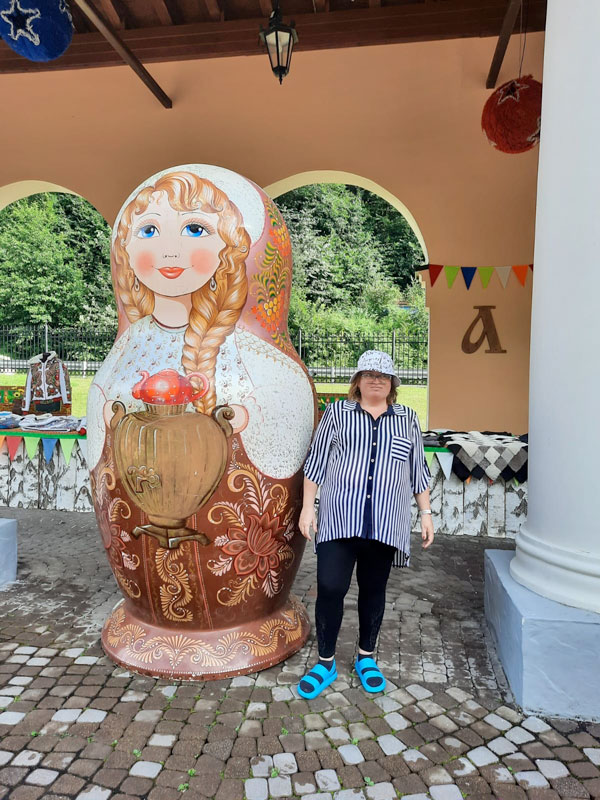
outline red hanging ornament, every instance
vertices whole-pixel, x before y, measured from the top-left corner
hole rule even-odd
[[[529,150],[539,142],[540,134],[541,110],[542,84],[529,75],[508,82],[499,87],[488,99],[482,113],[482,128],[491,144],[502,152],[511,153],[520,153]]]

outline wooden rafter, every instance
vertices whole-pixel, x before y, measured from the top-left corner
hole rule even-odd
[[[497,80],[511,35],[513,31],[517,16],[521,7],[522,0],[509,0],[502,26],[486,82],[486,88],[491,89],[495,88]]]
[[[168,26],[174,24],[168,7],[164,0],[149,0],[149,4],[153,9],[157,16],[161,25]]]
[[[218,0],[204,0],[204,4],[211,20],[216,21],[224,21],[224,14]]]
[[[261,13],[265,17],[270,17],[273,9],[271,0],[259,0]]]
[[[125,24],[124,20],[120,16],[112,0],[98,0],[99,10],[107,23],[114,28],[119,29],[123,28]]]
[[[77,6],[93,24],[111,46],[133,70],[165,108],[172,108],[172,101],[146,69],[138,58],[115,32],[98,14],[94,7],[86,0],[72,0]]]

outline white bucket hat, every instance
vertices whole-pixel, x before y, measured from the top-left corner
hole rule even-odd
[[[388,375],[392,378],[392,387],[395,388],[400,385],[400,380],[397,376],[393,361],[390,355],[384,352],[376,350],[370,350],[363,353],[359,358],[356,370],[351,380],[354,380],[358,373],[365,371],[376,371]]]

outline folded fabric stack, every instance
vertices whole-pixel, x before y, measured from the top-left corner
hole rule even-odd
[[[0,429],[7,429],[16,428],[20,426],[22,418],[20,415],[14,414],[11,412],[0,412]]]
[[[70,416],[56,416],[48,413],[39,415],[30,414],[23,417],[20,421],[20,426],[23,430],[45,432],[85,432],[86,418],[81,418]]]
[[[477,478],[485,477],[493,481],[501,478],[506,481],[514,479],[521,483],[527,480],[528,445],[526,436],[518,437],[506,432],[474,431],[446,431],[437,435],[441,446],[451,451],[454,455],[452,470],[463,482],[470,476]]]

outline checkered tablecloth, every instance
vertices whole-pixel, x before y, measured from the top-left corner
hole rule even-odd
[[[465,480],[470,476],[478,478],[486,477],[493,481],[501,478],[506,481],[515,479],[520,483],[527,480],[528,445],[526,436],[518,437],[504,433],[469,431],[446,431],[435,433],[441,446],[451,451],[454,456],[452,470],[461,480]],[[427,432],[424,438],[432,437],[434,432]]]

